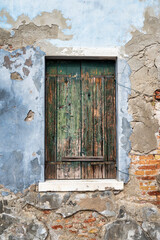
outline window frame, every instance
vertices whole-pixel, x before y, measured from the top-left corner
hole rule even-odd
[[[118,83],[122,84],[124,80],[126,85],[126,86],[130,86],[130,79],[129,81],[130,70],[127,63],[119,54],[119,48],[114,48],[76,48],[70,51],[70,55],[64,55],[64,52],[60,50],[58,55],[50,56],[46,56],[45,59],[79,59],[112,60],[116,60],[116,83],[117,81],[116,88],[116,138],[117,142],[116,149],[116,155],[117,169],[126,170],[126,174],[128,171],[128,167],[129,159],[127,150],[123,149],[121,142],[121,136],[124,136],[122,126],[122,119],[124,115],[128,121],[130,120],[130,116],[127,112],[128,100],[128,95],[130,92],[126,89],[121,90]],[[92,190],[90,191],[98,189],[104,191],[104,185],[106,190],[108,186],[114,188],[112,189],[122,190],[124,186],[124,182],[128,181],[127,175],[122,174],[118,170],[116,179],[111,179],[99,180],[103,187],[102,188],[95,184],[98,184],[96,180],[91,181],[86,179],[85,183],[83,182],[84,187],[83,190],[85,191],[89,191],[91,182],[96,186],[90,189]],[[61,182],[62,181],[65,185],[65,180],[46,180],[43,173],[42,179],[38,186],[39,190],[43,192],[46,191],[81,191],[78,185],[80,181],[82,182],[83,180],[75,180],[72,184],[70,181],[70,186],[73,186],[72,190],[67,184],[66,188],[63,188],[64,185]],[[121,112],[121,108],[122,104],[125,104],[124,109],[125,110],[124,114]],[[44,65],[44,72],[45,70],[45,63]],[[44,162],[43,163],[43,170],[44,168]],[[77,55],[75,54],[77,51]],[[44,78],[45,80],[45,75]],[[122,99],[123,96],[123,101]]]

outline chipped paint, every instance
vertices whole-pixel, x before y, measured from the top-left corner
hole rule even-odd
[[[155,134],[158,132],[158,112],[159,105],[155,103],[155,109],[153,108],[151,98],[154,91],[159,88],[160,71],[159,56],[159,21],[159,0],[149,1],[130,0],[126,5],[126,0],[117,1],[107,1],[103,0],[99,2],[96,0],[91,1],[67,0],[65,2],[61,0],[49,0],[47,4],[42,0],[29,1],[21,1],[21,5],[18,0],[8,0],[1,2],[0,23],[0,46],[1,50],[0,63],[0,79],[1,83],[0,88],[0,107],[2,136],[1,147],[2,151],[1,172],[1,179],[3,184],[16,191],[22,190],[34,182],[44,179],[44,76],[45,70],[44,55],[53,56],[79,56],[84,57],[88,56],[107,57],[117,58],[117,70],[116,79],[117,87],[116,91],[117,97],[116,103],[117,109],[117,151],[118,169],[123,172],[117,174],[120,180],[127,182],[129,178],[128,173],[130,162],[129,154],[131,147],[129,140],[132,140],[132,148],[133,152],[147,153],[156,148]],[[153,134],[144,135],[145,147],[139,138],[137,142],[139,131],[139,126],[144,119],[151,117],[150,121],[146,120],[144,126],[140,128],[146,133],[146,126]],[[137,119],[135,112],[138,112],[137,108],[143,108],[147,109],[147,115]],[[13,162],[13,167],[9,179],[6,179],[4,172],[11,163],[11,158]],[[144,89],[146,93],[150,96],[143,99],[130,89],[131,87],[143,93]],[[35,113],[33,121],[24,121],[30,109]],[[14,175],[20,174],[22,180],[20,185]],[[148,142],[146,136],[152,136],[152,144]],[[13,169],[17,167],[18,160],[21,164],[16,171]],[[38,155],[32,156],[33,151]],[[128,109],[128,97],[129,99],[129,112]],[[138,100],[134,102],[134,97]]]

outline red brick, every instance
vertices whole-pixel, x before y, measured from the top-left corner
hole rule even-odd
[[[144,171],[137,171],[136,170],[135,175],[144,175]]]
[[[152,164],[150,165],[156,164],[160,164],[160,160],[159,160],[153,159],[155,160],[148,160],[147,159],[146,164]]]
[[[150,195],[151,196],[160,196],[160,191],[152,191],[147,193]]]
[[[146,165],[138,167],[138,169],[142,169],[146,170],[147,169],[151,170],[155,170],[157,166],[155,165]]]
[[[147,186],[140,186],[140,189],[143,190],[149,190],[149,187]]]
[[[66,228],[72,228],[74,226],[72,225],[65,225]]]
[[[49,210],[44,210],[43,213],[46,214],[50,214],[52,212]]]
[[[83,222],[85,223],[89,223],[97,221],[96,220],[96,218],[90,218],[88,219],[87,219]]]
[[[142,155],[144,156],[139,156],[139,159],[142,160],[150,160],[154,159],[154,155]]]
[[[138,179],[145,180],[155,180],[157,178],[154,176],[144,176],[142,177],[138,177]]]
[[[55,229],[55,230],[59,229],[63,229],[63,226],[61,225],[55,225],[51,227],[53,228],[51,229]]]
[[[151,170],[149,171],[145,171],[145,174],[148,175],[156,175],[157,174],[157,170]]]
[[[69,230],[69,232],[73,233],[77,233],[79,231],[77,230]]]
[[[149,190],[156,190],[158,188],[155,186],[149,186]]]

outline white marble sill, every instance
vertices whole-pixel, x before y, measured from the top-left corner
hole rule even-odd
[[[124,188],[124,184],[122,181],[118,181],[115,179],[99,179],[83,180],[79,179],[81,180],[47,180],[44,182],[39,182],[38,187],[39,192],[56,191],[56,192],[67,191],[81,191],[79,192],[86,191],[94,191],[98,190],[99,191],[103,191],[111,189],[116,190],[123,190]]]

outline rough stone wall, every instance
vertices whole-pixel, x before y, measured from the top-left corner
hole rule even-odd
[[[160,209],[150,203],[140,203],[129,201],[130,194],[120,193],[109,190],[102,192],[78,193],[73,193],[69,192],[65,193],[38,193],[34,184],[31,187],[22,193],[14,194],[7,189],[1,187],[0,214],[0,239],[4,240],[8,239],[13,240],[18,240],[23,239],[30,240],[34,239],[59,240],[72,240],[76,239],[99,240],[103,239],[108,240],[130,240],[128,239],[137,240],[159,240],[160,232]]]

